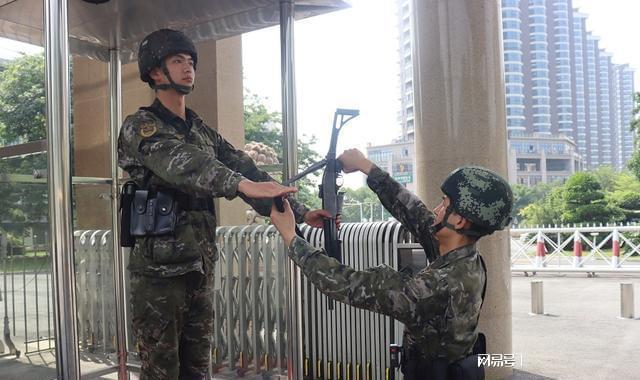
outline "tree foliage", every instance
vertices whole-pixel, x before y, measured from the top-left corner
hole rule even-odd
[[[636,177],[636,178],[640,179],[640,111],[640,92],[636,92],[634,95],[634,104],[632,117],[630,125],[630,129],[633,133],[634,137],[634,151],[627,165],[629,169]]]
[[[564,186],[564,196],[565,205],[562,220],[563,223],[599,222],[603,223],[610,222],[617,222],[623,219],[622,211],[615,205],[608,202],[605,198],[605,193],[602,186],[595,175],[591,173],[581,172],[575,174],[568,179]]]
[[[624,222],[636,222],[640,221],[640,181],[635,176],[628,172],[623,172],[617,177],[613,192],[608,195],[608,199],[620,209],[624,215]]]
[[[539,201],[544,198],[556,187],[561,186],[561,183],[554,183],[548,184],[542,182],[532,187],[520,184],[512,185],[512,189],[514,197],[514,206],[512,212],[512,218],[518,221],[521,217],[521,213],[525,207]]]
[[[632,118],[630,126],[631,131],[636,132],[636,133],[640,132],[640,92],[636,92],[634,95],[634,104],[632,114]]]
[[[255,94],[250,93],[244,97],[244,118],[245,140],[260,142],[269,146],[275,150],[277,154],[279,162],[283,162],[282,116],[280,112],[275,112],[269,111],[261,97]],[[318,208],[322,205],[318,195],[316,182],[316,178],[311,175],[297,182],[299,190],[297,194],[298,199],[310,208]],[[298,141],[298,162],[299,168],[303,169],[320,160],[321,155],[312,148],[316,140],[314,135],[310,137],[302,136]]]
[[[620,174],[612,166],[608,165],[604,165],[596,168],[588,172],[593,175],[601,187],[604,192],[611,192],[615,190],[616,183]]]
[[[635,149],[631,157],[627,163],[627,166],[630,171],[636,176],[636,178],[640,179],[640,151],[637,149]]]
[[[0,139],[1,145],[9,145],[43,139],[46,137],[45,113],[44,58],[41,54],[20,57],[6,64],[0,74]],[[0,191],[3,195],[0,199],[0,211],[2,227],[16,237],[23,235],[25,227],[36,226],[45,227],[48,209],[47,204],[47,186],[42,184],[32,184],[1,182]],[[45,152],[31,155],[5,158],[0,160],[0,173],[32,175],[35,169],[47,169],[47,158]]]
[[[353,222],[372,221],[385,220],[391,215],[385,210],[384,210],[376,194],[366,186],[355,189],[345,188],[344,204],[342,218],[344,222]]]
[[[524,224],[531,225],[551,225],[561,223],[562,219],[562,214],[564,209],[563,196],[563,187],[556,187],[549,192],[546,196],[522,208],[519,214],[524,220]]]
[[[44,58],[42,54],[37,55],[27,55],[16,59],[7,65],[4,71],[0,72],[0,125],[3,126],[1,136],[4,143],[18,143],[43,139],[46,137],[45,118],[45,113]]]
[[[619,173],[613,172],[609,167],[589,172],[582,172],[574,174],[565,183],[554,188],[542,198],[522,208],[518,215],[524,219],[526,225],[545,225],[583,223],[608,223],[637,221],[640,211],[640,182],[631,174],[627,172]]]

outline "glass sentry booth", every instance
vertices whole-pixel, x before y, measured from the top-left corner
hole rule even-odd
[[[154,93],[137,79],[136,52],[139,41],[150,32],[165,27],[182,30],[196,42],[201,50],[198,91],[192,95],[196,109],[211,109],[208,120],[217,120],[218,128],[226,128],[225,120],[232,120],[225,94],[242,91],[239,34],[280,24],[283,129],[286,143],[283,171],[285,178],[296,173],[296,135],[293,33],[294,20],[347,8],[347,1],[337,0],[0,0],[0,38],[42,46],[42,55],[19,57],[11,72],[3,71],[2,103],[0,162],[1,211],[0,292],[4,339],[0,340],[1,372],[22,378],[46,378],[71,379],[104,377],[125,379],[136,370],[132,344],[127,333],[126,253],[119,247],[118,195],[123,175],[116,165],[116,140],[123,116],[150,102]],[[303,362],[296,335],[300,321],[287,311],[288,347],[285,369],[279,374],[299,379]],[[293,276],[285,283],[287,310],[294,310],[299,301]],[[33,366],[20,361],[6,359],[34,354],[42,361]],[[242,134],[242,124],[231,124],[230,134]],[[234,82],[221,75],[220,69],[236,73]],[[44,80],[45,86],[40,91],[35,84]]]

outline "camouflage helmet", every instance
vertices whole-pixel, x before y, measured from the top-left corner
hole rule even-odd
[[[488,169],[476,166],[463,166],[450,173],[441,186],[441,190],[450,200],[453,211],[472,222],[475,229],[483,235],[505,228],[511,221],[510,215],[513,205],[513,195],[510,186],[505,179]]]
[[[174,54],[185,53],[191,55],[195,69],[198,60],[197,51],[195,46],[191,39],[182,32],[170,29],[160,29],[146,36],[140,44],[138,52],[138,64],[141,80],[153,87],[153,81],[149,75],[152,69],[157,67],[162,68],[164,64],[164,59]]]

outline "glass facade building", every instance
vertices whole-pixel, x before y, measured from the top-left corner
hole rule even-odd
[[[600,46],[599,38],[587,30],[587,16],[573,8],[573,0],[502,0],[503,32],[507,125],[510,138],[518,136],[566,136],[576,143],[577,152],[588,169],[608,164],[618,169],[623,168],[630,157],[633,147],[632,135],[628,132],[633,98],[633,70],[626,65],[617,65],[613,56]]]

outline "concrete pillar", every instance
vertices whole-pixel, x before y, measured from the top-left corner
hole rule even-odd
[[[475,164],[487,167],[507,177],[507,152],[504,79],[503,75],[500,0],[413,0],[415,18],[414,57],[414,74],[416,111],[417,193],[427,204],[435,205],[441,196],[439,186],[449,172],[462,164]],[[489,279],[485,302],[481,314],[479,330],[486,333],[489,353],[512,353],[511,310],[511,282],[508,232],[499,232],[481,240],[479,246],[487,265]],[[508,377],[513,371],[509,368],[487,368],[488,378]]]
[[[241,35],[221,40],[204,42],[197,45],[199,55],[198,68],[196,76],[196,87],[193,93],[187,98],[187,105],[199,114],[210,127],[215,129],[227,140],[238,149],[242,149],[244,145],[243,98],[242,55]],[[245,211],[251,208],[238,197],[231,202],[223,198],[216,201],[218,220],[218,225],[246,225]]]

